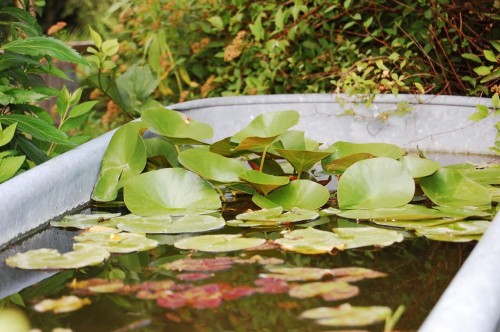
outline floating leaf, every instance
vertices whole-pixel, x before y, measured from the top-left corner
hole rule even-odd
[[[320,208],[328,201],[330,194],[327,188],[315,182],[308,180],[297,180],[291,182],[288,184],[273,191],[266,196],[266,199],[270,201],[277,206],[282,206],[284,210],[291,210],[293,207],[308,210],[315,210]],[[267,206],[261,206],[258,199],[253,199],[254,203],[263,208]]]
[[[384,321],[390,317],[393,311],[389,307],[379,306],[362,307],[358,306],[352,306],[346,303],[336,307],[320,307],[304,311],[300,316],[302,319],[311,319],[315,320],[317,324],[329,326],[346,326],[346,327],[370,325],[379,322]]]
[[[422,227],[416,229],[416,234],[433,240],[455,242],[466,242],[480,239],[481,235],[485,232],[491,223],[491,222],[483,220],[472,220],[468,221],[460,221],[443,225],[431,227]]]
[[[147,156],[144,142],[139,132],[145,125],[141,122],[131,122],[119,128],[114,134],[106,150],[101,163],[99,175],[91,196],[93,200],[105,202],[115,200],[119,190],[127,180],[142,172],[146,164]]]
[[[431,175],[442,166],[437,162],[427,159],[409,156],[403,156],[400,160],[403,164],[410,172],[413,178],[420,178]]]
[[[92,304],[89,298],[83,298],[83,299],[73,295],[63,296],[57,299],[46,299],[34,305],[33,308],[35,311],[42,312],[46,312],[50,311],[54,313],[61,313],[72,312],[80,309],[86,305]]]
[[[283,238],[275,240],[276,243],[286,250],[307,254],[319,254],[331,252],[334,248],[343,249],[345,246],[344,241],[337,235],[331,232],[319,230],[312,228],[294,230],[285,234]]]
[[[152,216],[144,217],[131,214],[116,218],[113,220],[118,223],[116,227],[127,232],[142,233],[173,234],[184,233],[204,232],[221,228],[226,224],[222,217],[218,217],[207,215],[192,214],[183,216],[173,217],[168,215],[158,216]]]
[[[385,277],[385,273],[380,272],[365,268],[357,267],[347,267],[330,269],[310,267],[292,267],[272,266],[268,266],[267,269],[270,273],[260,274],[259,277],[264,278],[271,278],[289,281],[303,281],[320,280],[327,277],[333,278],[337,281],[351,282],[374,278]]]
[[[99,264],[109,257],[110,253],[106,250],[98,247],[88,247],[81,250],[72,251],[67,253],[61,254],[56,249],[43,249],[31,250],[23,253],[19,253],[6,259],[6,265],[23,269],[75,269]]]
[[[138,251],[146,251],[157,247],[159,243],[155,240],[146,238],[146,236],[142,234],[120,232],[122,233],[112,233],[106,231],[102,232],[86,232],[74,237],[75,242],[73,246],[74,250],[81,250],[87,248],[91,248],[95,247],[102,248],[112,253],[126,253]]]
[[[22,311],[18,309],[7,307],[3,307],[0,311],[0,331],[20,332],[31,331],[30,321],[26,314]]]
[[[208,271],[213,272],[225,270],[230,269],[236,261],[231,257],[217,257],[215,258],[210,258],[196,259],[192,258],[180,259],[174,261],[163,265],[161,267],[168,270],[186,271],[197,272],[204,271],[204,272]]]
[[[294,286],[290,288],[289,292],[289,296],[301,299],[310,298],[320,296],[327,301],[336,301],[351,298],[359,294],[359,288],[346,282],[332,281],[326,282],[313,282]]]
[[[145,216],[168,214],[172,212],[176,209],[200,209],[215,210],[221,207],[221,203],[219,196],[207,181],[200,178],[195,174],[184,169],[178,168],[171,168],[152,171],[139,175],[128,181],[124,188],[124,198],[127,208],[134,214]]]
[[[223,183],[236,183],[241,182],[239,176],[249,170],[241,161],[225,157],[203,149],[188,149],[181,152],[178,157],[179,162],[187,169],[199,175],[205,179]]]
[[[56,227],[68,227],[82,229],[86,229],[93,226],[103,226],[114,227],[116,224],[115,220],[109,220],[116,217],[122,215],[119,213],[97,213],[95,214],[77,214],[64,216],[60,221],[52,221],[49,225]]]
[[[266,239],[254,238],[246,238],[239,234],[215,234],[213,235],[204,235],[191,237],[180,240],[174,243],[175,247],[180,249],[195,250],[210,252],[223,252],[243,250],[259,246],[265,243]]]
[[[383,143],[355,143],[340,141],[339,140],[326,149],[332,152],[330,156],[322,160],[322,166],[325,171],[337,174],[341,173],[351,165],[358,161],[374,157],[385,157],[395,159],[401,158],[404,154],[404,150],[401,148],[393,144]]]
[[[463,175],[459,171],[448,168],[441,168],[431,176],[421,179],[420,186],[428,198],[437,205],[456,206],[489,206],[492,199],[490,191],[486,187]]]
[[[426,227],[430,227],[448,224],[464,219],[464,217],[458,217],[454,218],[433,219],[423,220],[405,220],[401,221],[383,220],[375,220],[372,222],[378,225],[394,227],[398,227],[406,229],[416,229]]]
[[[239,175],[240,179],[250,184],[257,189],[257,191],[265,195],[266,195],[271,191],[275,189],[285,185],[289,183],[289,178],[286,176],[276,176],[268,174],[254,170],[248,170]]]
[[[142,112],[141,116],[142,120],[146,123],[151,131],[157,134],[162,135],[174,141],[175,144],[187,143],[194,144],[209,138],[213,137],[213,130],[210,125],[191,119],[186,115],[179,112],[163,108],[152,108]]]
[[[344,249],[349,249],[368,246],[373,246],[382,247],[391,245],[394,243],[403,241],[404,237],[402,233],[398,231],[372,227],[355,227],[353,228],[335,228],[333,231],[342,238],[345,246]]]
[[[390,220],[394,221],[407,220],[420,220],[433,219],[447,217],[454,217],[454,214],[442,212],[420,205],[409,204],[399,207],[371,209],[367,210],[365,209],[347,210],[337,213],[340,217],[359,220]]]
[[[342,209],[361,209],[388,208],[402,206],[410,202],[414,195],[415,189],[415,184],[412,176],[403,164],[391,158],[375,158],[359,161],[350,167],[344,172],[339,181],[337,195],[339,206]]]
[[[245,149],[249,149],[253,147],[262,147],[271,144],[274,139],[291,127],[297,124],[299,119],[299,112],[291,110],[289,111],[278,111],[259,114],[256,118],[240,131],[231,137],[231,141],[240,144],[244,143],[243,141],[248,138],[260,138],[265,139],[262,141],[256,141],[255,144],[246,144]]]
[[[251,221],[258,221],[274,223],[278,224],[282,223],[299,222],[297,221],[312,220],[318,218],[319,216],[318,212],[302,209],[294,208],[287,212],[282,214],[283,209],[280,207],[269,209],[265,209],[243,213],[236,216],[236,219],[240,220]]]

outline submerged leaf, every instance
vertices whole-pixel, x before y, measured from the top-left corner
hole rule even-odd
[[[215,210],[221,207],[221,202],[217,193],[206,180],[199,178],[196,174],[181,168],[171,168],[152,171],[139,175],[128,181],[124,188],[124,198],[127,208],[134,214],[145,216],[168,214],[172,212],[176,209],[210,209]]]
[[[75,311],[81,309],[83,306],[91,304],[91,301],[87,298],[82,299],[78,297],[73,295],[63,296],[57,299],[46,299],[34,305],[33,310],[40,312],[44,312],[51,311],[54,313],[63,313]]]
[[[336,301],[351,298],[359,294],[359,288],[346,282],[336,281],[330,281],[326,282],[314,282],[298,285],[292,286],[289,291],[289,296],[297,298],[302,299],[320,296],[327,301]]]
[[[174,243],[175,247],[180,249],[195,250],[210,252],[223,252],[243,250],[259,246],[265,243],[266,239],[254,238],[246,238],[239,234],[215,234],[213,235],[204,235],[191,237],[180,240]]]
[[[109,251],[98,247],[88,247],[81,250],[72,251],[67,253],[61,254],[56,249],[43,249],[31,250],[23,253],[19,253],[6,259],[6,265],[23,269],[73,269],[96,265],[102,262],[110,256]]]
[[[402,206],[410,202],[414,195],[415,189],[415,183],[413,177],[403,164],[396,160],[389,158],[374,158],[360,161],[351,166],[344,172],[339,181],[337,195],[340,209],[363,209],[388,208]]]

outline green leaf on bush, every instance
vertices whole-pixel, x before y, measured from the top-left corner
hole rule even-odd
[[[3,45],[0,49],[26,55],[41,57],[49,56],[58,59],[58,60],[86,65],[86,61],[76,51],[59,40],[51,37],[43,37],[30,37],[23,39],[18,39]]]
[[[16,156],[12,157],[9,157],[0,159],[0,183],[4,182],[13,177],[19,170],[23,164],[26,158],[25,156]]]
[[[481,59],[477,55],[470,53],[464,53],[460,55],[465,59],[470,60],[471,60],[478,63],[482,63]]]
[[[484,66],[480,66],[473,69],[478,75],[483,76],[487,75],[491,73],[491,67]]]
[[[26,133],[30,135],[34,138],[44,141],[63,145],[67,144],[71,145],[66,134],[55,127],[51,124],[39,118],[31,116],[16,114],[11,114],[7,115],[0,116],[0,123],[11,125],[17,122],[17,130]]]

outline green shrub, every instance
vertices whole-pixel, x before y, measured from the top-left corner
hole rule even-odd
[[[5,7],[0,10],[0,21],[2,40],[0,44],[0,182],[4,182],[13,176],[85,141],[87,137],[79,136],[70,137],[69,132],[80,126],[96,102],[91,101],[78,104],[82,94],[82,88],[70,93],[65,87],[59,91],[47,85],[42,78],[43,74],[69,80],[69,77],[55,65],[57,61],[86,64],[85,60],[75,51],[59,40],[43,35],[35,19],[27,10],[11,7]],[[56,97],[56,122],[48,111],[37,105],[41,102]]]
[[[491,88],[498,84],[499,78],[482,83],[473,70],[478,64],[463,58],[461,54],[472,54],[482,58],[491,45],[488,41],[500,33],[496,23],[495,6],[499,6],[494,0],[477,3],[448,0],[414,1],[392,1],[388,0],[366,1],[337,0],[333,1],[246,1],[142,0],[121,2],[111,8],[120,21],[113,31],[120,42],[120,50],[112,60],[119,65],[114,69],[121,73],[137,62],[149,67],[159,81],[154,93],[156,99],[166,104],[191,99],[227,95],[323,92],[338,92],[373,95],[382,92],[424,93],[470,95],[491,94]]]

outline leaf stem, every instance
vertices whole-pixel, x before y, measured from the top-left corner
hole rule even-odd
[[[261,160],[259,168],[260,173],[261,172],[263,171],[264,163],[268,148],[269,148],[269,145],[266,145],[264,148],[264,150],[262,154]]]

